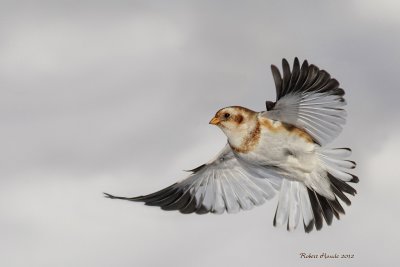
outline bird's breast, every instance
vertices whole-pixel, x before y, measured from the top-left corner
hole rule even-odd
[[[235,152],[241,154],[245,154],[249,153],[257,148],[260,142],[261,136],[261,130],[260,123],[257,121],[254,126],[249,130],[238,136],[238,141],[235,140],[235,137],[231,138],[229,138],[228,143],[229,141],[230,145]]]
[[[251,163],[266,166],[274,166],[289,170],[298,169],[305,172],[313,169],[313,159],[315,156],[315,145],[311,138],[307,133],[297,128],[286,125],[278,121],[272,121],[268,119],[261,118],[258,136],[258,141],[250,146],[248,150],[242,151],[234,148],[234,150],[238,157]]]

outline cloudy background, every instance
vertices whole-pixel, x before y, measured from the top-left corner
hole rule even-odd
[[[1,0],[0,14],[0,266],[7,266],[354,266],[392,266],[398,261],[399,225],[398,167],[400,146],[399,125],[400,5],[396,0],[319,1],[9,1]],[[274,99],[275,91],[269,65],[280,64],[282,56],[292,60],[296,56],[326,69],[339,80],[346,91],[349,117],[344,131],[332,146],[350,146],[358,166],[355,173],[360,177],[357,196],[345,217],[319,232],[304,234],[302,230],[291,233],[272,227],[276,199],[256,209],[234,215],[183,215],[176,212],[166,212],[136,203],[109,200],[102,197],[103,191],[121,195],[133,196],[155,191],[184,177],[183,169],[192,168],[206,161],[223,147],[225,139],[221,131],[207,124],[216,110],[224,106],[238,104],[257,110],[264,109],[264,99]],[[353,253],[356,258],[349,260],[299,259],[301,253]]]

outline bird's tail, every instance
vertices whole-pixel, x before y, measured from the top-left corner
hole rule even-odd
[[[346,171],[355,168],[355,162],[346,159],[352,154],[350,148],[339,148],[333,149],[323,148],[319,148],[317,152],[318,158],[318,168],[313,172],[308,175],[306,182],[302,182],[284,179],[281,187],[278,205],[276,211],[274,221],[274,226],[287,225],[287,230],[292,230],[296,228],[302,216],[305,231],[309,232],[315,227],[319,231],[322,227],[324,219],[329,226],[331,224],[334,216],[339,219],[341,214],[346,214],[338,198],[348,205],[352,204],[350,200],[344,193],[355,195],[357,191],[347,183],[356,183],[360,180],[355,176]]]

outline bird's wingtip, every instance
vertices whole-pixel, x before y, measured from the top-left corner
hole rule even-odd
[[[114,198],[116,197],[112,195],[105,192],[103,192],[105,198],[115,199]]]

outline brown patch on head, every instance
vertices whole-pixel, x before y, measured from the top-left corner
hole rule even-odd
[[[239,106],[228,106],[230,107],[226,107],[221,109],[217,111],[217,114],[225,113],[228,110],[232,110],[239,111],[250,114],[255,114],[256,112],[247,108]]]
[[[260,124],[257,120],[257,124],[256,126],[244,140],[240,147],[235,147],[231,145],[232,149],[236,152],[241,153],[247,153],[251,151],[255,148],[258,143],[260,139],[261,131]]]
[[[231,125],[231,126],[235,127],[243,125],[249,118],[254,117],[255,117],[257,113],[249,109],[243,107],[237,106],[232,106],[224,108],[223,108],[217,111],[215,115],[215,117],[219,119],[221,122],[218,126],[225,128],[229,128],[229,127],[225,122],[229,123],[230,121]]]
[[[238,115],[235,115],[233,119],[234,119],[235,122],[239,124],[242,123],[243,119],[244,119],[242,115],[240,114],[236,114]]]

